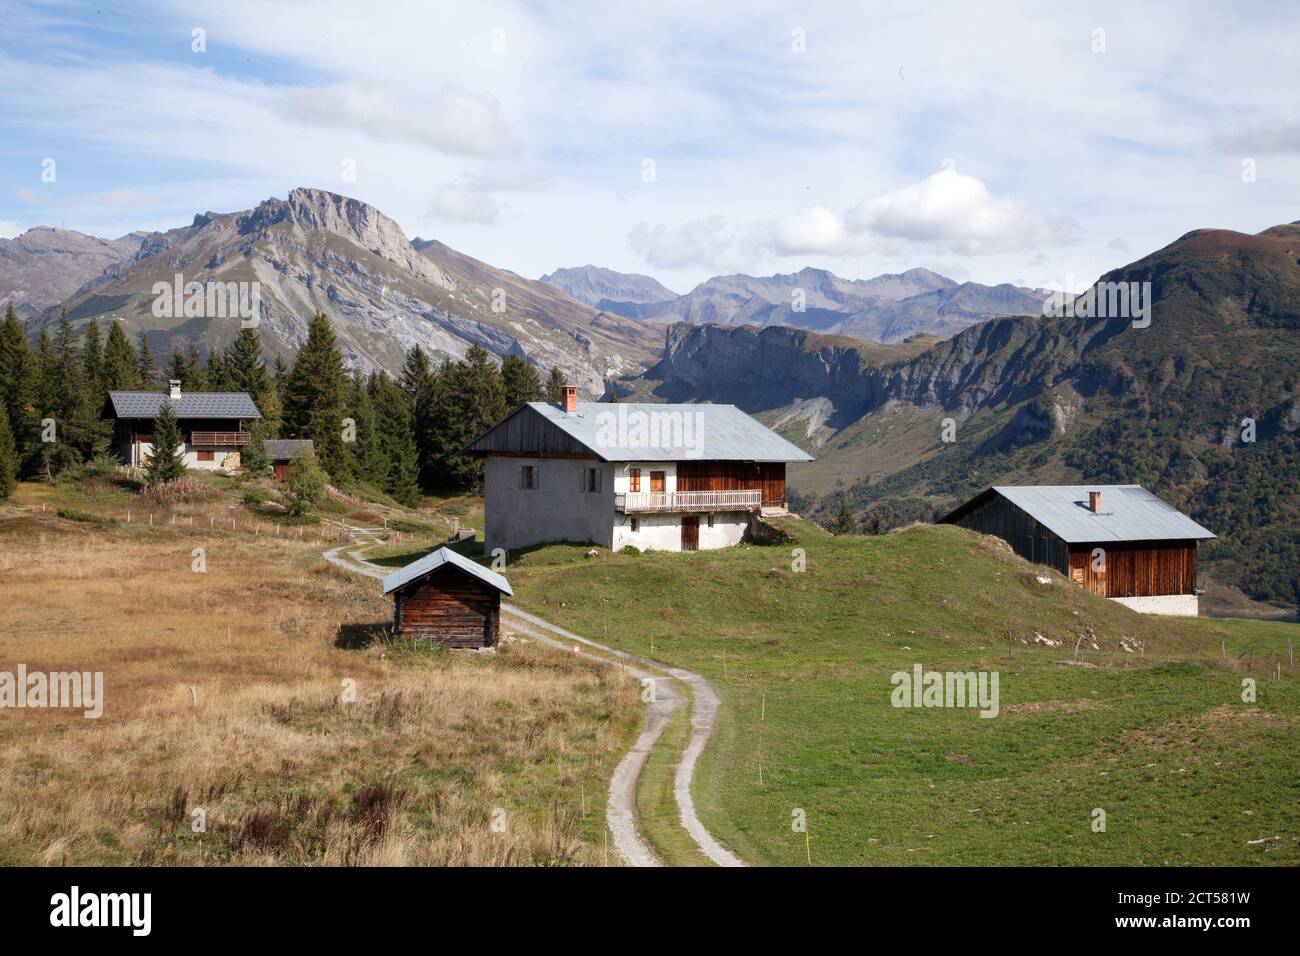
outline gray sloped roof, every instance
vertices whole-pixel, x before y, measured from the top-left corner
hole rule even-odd
[[[452,565],[483,581],[490,586],[507,595],[514,596],[511,588],[505,577],[478,564],[446,547],[442,547],[383,578],[383,593],[386,594],[447,564]]]
[[[263,442],[267,458],[273,461],[287,461],[295,459],[301,454],[309,450],[314,453],[314,441],[308,440],[270,439]]]
[[[169,399],[168,392],[122,391],[109,391],[109,403],[116,418],[152,419],[158,417],[164,401],[170,400],[177,418],[223,418],[256,419],[261,417],[253,400],[247,392],[183,392],[178,399]]]
[[[733,405],[715,404],[578,403],[575,412],[569,414],[556,404],[533,402],[526,406],[604,461],[646,461],[721,460],[764,462],[812,461],[812,457]],[[506,448],[491,435],[499,425],[468,446],[467,451],[518,451],[525,454],[537,448]]]
[[[1214,538],[1214,534],[1139,485],[1092,485],[1060,486],[995,486],[993,490],[1030,515],[1067,543],[1085,543],[1109,541],[1202,540]],[[1089,493],[1093,491],[1101,491],[1101,511],[1095,515],[1089,508]]]

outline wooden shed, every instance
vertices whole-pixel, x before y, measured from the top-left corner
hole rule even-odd
[[[287,481],[291,475],[294,463],[297,458],[308,453],[314,454],[314,441],[308,440],[269,439],[264,441],[266,456],[273,469],[274,476],[277,481]]]
[[[469,648],[494,647],[498,643],[501,594],[512,595],[512,590],[504,577],[443,546],[383,579],[384,593],[394,596],[393,629],[395,635],[426,640],[448,647]]]
[[[941,523],[951,523],[1003,538],[1023,558],[1056,569],[1078,585],[1102,597],[1113,599],[1141,612],[1195,616],[1200,608],[1196,591],[1198,542],[1214,538],[1214,534],[1138,485],[1093,485],[1089,486],[1001,486],[988,489],[941,519]]]

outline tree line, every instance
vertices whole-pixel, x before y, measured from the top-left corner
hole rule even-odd
[[[531,401],[560,401],[564,374],[553,368],[547,381],[522,356],[508,355],[498,367],[482,347],[473,344],[463,360],[436,362],[417,345],[406,353],[400,374],[348,372],[329,319],[319,312],[310,321],[306,340],[289,364],[279,356],[268,367],[257,328],[243,328],[225,350],[212,349],[205,358],[194,343],[173,351],[161,368],[143,333],[135,346],[116,322],[108,324],[106,335],[93,318],[78,335],[64,312],[52,336],[44,327],[31,345],[11,305],[0,331],[0,498],[11,492],[15,479],[50,479],[107,451],[113,433],[107,394],[113,390],[161,390],[168,379],[180,380],[184,391],[241,391],[249,393],[262,417],[249,425],[252,438],[243,455],[244,468],[257,474],[266,469],[264,441],[275,438],[311,439],[319,462],[335,485],[365,484],[411,506],[423,492],[472,488],[481,478],[481,463],[456,452],[518,404]]]

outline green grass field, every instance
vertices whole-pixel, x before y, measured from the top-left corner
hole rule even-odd
[[[754,864],[819,864],[1290,864],[1300,862],[1300,815],[1296,802],[1300,692],[1289,668],[1288,645],[1300,627],[1280,623],[1152,618],[1084,593],[1056,574],[1047,586],[1035,580],[1041,572],[996,542],[953,527],[916,527],[880,537],[833,537],[791,518],[792,543],[689,554],[583,555],[584,547],[556,546],[527,553],[508,568],[518,604],[565,627],[707,675],[725,699],[718,732],[701,762],[695,795],[706,826]],[[891,674],[917,664],[938,671],[998,671],[1001,713],[987,720],[971,709],[891,707]],[[1244,677],[1257,681],[1257,702],[1242,702]],[[1105,811],[1105,832],[1093,832],[1095,809]],[[800,810],[807,817],[807,835],[791,828]],[[806,557],[806,571],[793,570],[798,548]]]

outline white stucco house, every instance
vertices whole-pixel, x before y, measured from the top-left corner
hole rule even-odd
[[[590,543],[618,550],[630,545],[640,550],[694,550],[725,547],[738,544],[758,513],[785,513],[785,471],[787,462],[813,460],[810,456],[732,405],[578,403],[574,386],[565,386],[565,400],[559,404],[534,402],[520,406],[463,450],[484,458],[485,551],[519,549],[552,542]]]
[[[179,381],[171,380],[167,391],[110,391],[103,416],[115,419],[112,447],[119,458],[132,467],[143,467],[153,451],[153,425],[165,402],[170,402],[181,432],[182,448],[181,458],[187,468],[221,471],[235,471],[240,467],[241,451],[251,438],[244,424],[261,417],[254,401],[246,392],[183,392]]]

